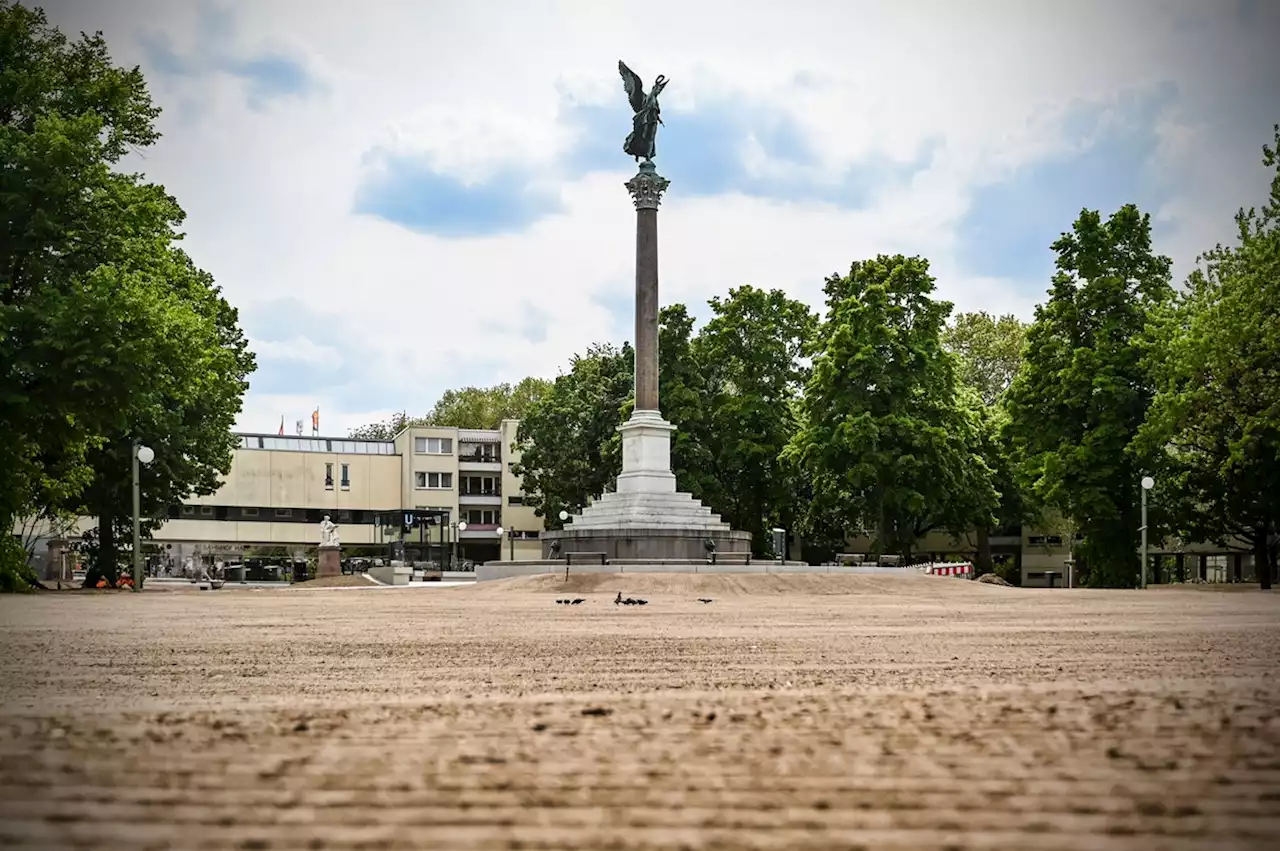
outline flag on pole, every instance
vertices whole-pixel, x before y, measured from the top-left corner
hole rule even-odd
[[[311,416],[313,434],[318,434],[319,430],[319,408],[317,405]]]
[[[303,420],[296,420],[296,433],[299,437],[303,435],[304,428],[304,424]]]
[[[278,433],[281,437],[285,434],[285,418],[283,414],[282,416]]]

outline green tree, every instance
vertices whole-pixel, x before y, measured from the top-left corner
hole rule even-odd
[[[997,525],[1011,532],[1030,516],[1018,487],[1009,455],[1009,445],[1002,432],[1009,419],[1001,404],[1006,392],[1020,369],[1028,325],[1010,314],[997,317],[985,312],[957,314],[943,333],[943,346],[959,358],[959,379],[977,393],[988,407],[983,428],[983,457],[995,476],[993,482],[1001,496],[995,512]],[[979,524],[976,528],[976,567],[979,574],[992,570],[990,530]]]
[[[389,441],[406,428],[420,427],[430,425],[429,417],[412,417],[404,413],[396,413],[386,420],[354,428],[349,430],[349,436],[354,439],[369,440]]]
[[[559,511],[575,513],[614,482],[620,468],[621,452],[616,430],[624,418],[624,411],[633,393],[634,350],[627,344],[620,349],[610,344],[598,344],[572,359],[569,371],[556,377],[549,392],[528,409],[517,430],[517,445],[522,457],[512,470],[523,479],[524,504],[533,507],[550,528],[560,528]]]
[[[123,435],[144,436],[161,446],[164,435],[147,431],[146,414],[179,372],[199,384],[199,391],[238,410],[239,392],[223,394],[221,381],[242,389],[242,375],[216,373],[229,363],[207,346],[230,353],[239,367],[253,367],[235,328],[235,314],[172,244],[184,214],[162,188],[113,169],[126,152],[155,143],[154,108],[139,70],[114,67],[101,33],[70,42],[39,11],[0,0],[0,203],[7,227],[0,231],[0,430],[6,437],[0,444],[0,525],[12,529],[15,518],[80,505],[86,487],[99,482],[104,454],[119,451]]]
[[[727,298],[712,298],[709,302],[713,315],[693,343],[694,359],[707,376],[709,425],[704,438],[713,458],[713,472],[719,484],[715,508],[734,528],[751,533],[754,553],[764,556],[772,555],[772,527],[795,528],[797,516],[795,468],[780,457],[795,431],[792,404],[800,395],[808,374],[800,359],[815,334],[817,319],[804,303],[788,298],[783,291],[744,286],[730,290]]]
[[[986,425],[982,401],[956,378],[957,359],[942,347],[942,332],[952,305],[930,298],[935,285],[924,258],[883,255],[869,261],[853,263],[847,276],[829,278],[825,286],[828,310],[800,411],[799,428],[785,451],[809,478],[815,493],[809,511],[822,518],[843,518],[843,533],[865,531],[875,539],[877,549],[910,557],[916,541],[932,530],[944,530],[960,537],[976,525],[989,525],[999,496],[992,484],[993,473],[982,456]]]
[[[387,420],[354,428],[349,431],[350,438],[371,440],[391,440],[405,428],[437,426],[477,429],[497,429],[504,419],[522,419],[531,406],[549,392],[552,382],[540,378],[528,377],[513,385],[504,383],[489,387],[466,387],[456,390],[446,390],[427,415],[412,418],[405,413],[394,414]]]
[[[522,419],[532,405],[546,395],[552,382],[541,378],[528,377],[514,385],[504,383],[485,388],[473,387],[445,391],[425,420],[428,425],[476,429],[497,429],[504,419]]]
[[[1026,324],[1011,314],[996,317],[985,312],[959,313],[943,333],[943,346],[960,358],[960,380],[976,390],[987,405],[996,405],[1011,384],[1020,367],[1026,336]]]
[[[1241,540],[1252,553],[1261,588],[1270,588],[1276,553],[1270,545],[1280,531],[1280,127],[1275,127],[1275,147],[1263,147],[1263,163],[1274,172],[1268,201],[1260,211],[1242,209],[1237,213],[1238,244],[1209,251],[1191,276],[1187,292],[1153,335],[1150,353],[1159,388],[1141,431],[1142,450],[1158,460],[1156,502],[1171,509],[1171,530],[1184,539],[1212,541],[1227,547]]]
[[[1143,338],[1152,316],[1171,300],[1170,260],[1151,251],[1150,218],[1129,204],[1104,221],[1097,211],[1083,211],[1071,230],[1053,244],[1057,266],[1047,303],[1037,308],[1036,319],[1028,331],[1024,362],[1005,399],[1010,419],[1008,433],[1023,492],[1041,508],[1051,510],[1076,523],[1084,538],[1078,550],[1083,581],[1096,586],[1131,587],[1137,582],[1137,557],[1139,480],[1152,461],[1130,450],[1153,396],[1152,380],[1143,358]]]
[[[139,475],[144,538],[165,520],[168,508],[190,497],[214,493],[230,468],[238,438],[232,431],[255,361],[238,323],[238,312],[223,299],[211,276],[200,270],[181,252],[172,248],[164,255],[167,262],[154,268],[148,292],[152,309],[161,308],[163,324],[150,331],[145,343],[152,357],[145,374],[147,382],[118,413],[101,443],[88,454],[94,477],[72,507],[79,513],[98,517],[97,552],[100,556],[87,573],[86,583],[94,583],[100,574],[115,582],[122,536],[131,534],[132,502],[131,455],[134,440],[154,450],[154,462],[140,467]]]

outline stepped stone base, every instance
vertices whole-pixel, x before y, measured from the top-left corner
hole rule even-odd
[[[751,537],[749,533],[729,529],[726,523],[723,529],[685,528],[670,526],[580,529],[576,528],[545,532],[542,539],[544,559],[551,559],[550,545],[552,541],[560,541],[559,557],[563,558],[566,553],[603,553],[608,560],[671,560],[706,561],[707,553],[705,543],[708,538],[714,541],[718,553],[744,553],[750,551]]]
[[[670,435],[675,427],[665,421],[657,411],[636,410],[629,421],[618,428],[622,438],[623,462],[615,492],[605,493],[571,520],[564,530],[543,532],[543,558],[551,558],[551,543],[559,540],[561,557],[567,553],[603,552],[610,559],[647,560],[682,559],[707,559],[706,540],[713,540],[719,553],[750,552],[751,534],[737,531],[689,493],[676,491],[675,477],[670,471]]]

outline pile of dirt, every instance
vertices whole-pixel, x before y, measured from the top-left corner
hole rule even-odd
[[[1012,584],[1001,577],[993,573],[989,573],[978,577],[977,582],[1008,587],[1014,587]]]
[[[614,574],[588,573],[570,574],[567,581],[562,573],[547,574],[481,582],[464,590],[467,594],[497,595],[538,593],[573,594],[634,594],[706,596],[809,595],[889,594],[935,596],[942,585],[948,593],[960,594],[976,590],[971,583],[928,576],[912,571],[903,571],[902,575],[817,573],[809,574],[717,574],[680,573],[636,573]]]
[[[382,587],[377,583],[365,575],[344,575],[318,578],[295,583],[288,586],[289,590],[298,589],[304,590],[322,588]]]

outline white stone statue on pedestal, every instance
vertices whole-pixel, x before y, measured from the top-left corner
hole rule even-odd
[[[320,524],[320,533],[321,537],[320,544],[321,547],[339,547],[339,535],[337,525],[330,520],[330,516],[327,513]]]

